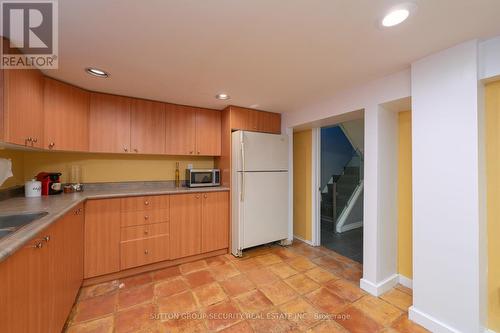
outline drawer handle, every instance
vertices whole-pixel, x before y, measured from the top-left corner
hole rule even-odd
[[[145,255],[149,254],[149,252],[150,251],[146,250],[144,252]]]
[[[33,247],[37,249],[39,249],[43,247],[43,243],[41,242],[37,242],[39,243],[36,243]]]
[[[148,214],[147,216],[146,214],[144,217],[145,220],[148,220],[149,218]]]
[[[149,205],[149,201],[145,201],[144,203],[145,205]]]

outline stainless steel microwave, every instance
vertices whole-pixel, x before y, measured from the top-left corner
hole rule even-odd
[[[220,186],[220,169],[186,169],[186,181],[188,187],[201,187]]]

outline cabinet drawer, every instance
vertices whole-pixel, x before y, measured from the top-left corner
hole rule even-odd
[[[133,212],[123,212],[121,215],[121,226],[124,227],[140,225],[168,222],[169,220],[169,209],[160,209],[158,210],[137,211]]]
[[[159,209],[169,209],[169,195],[163,195],[161,196],[151,196],[135,197],[121,198],[121,211],[124,212],[139,211],[143,211]]]
[[[169,235],[160,236],[122,242],[121,243],[121,255],[120,266],[121,270],[153,263],[169,259]]]
[[[169,222],[166,223],[161,223],[149,224],[137,226],[133,226],[121,228],[121,241],[127,241],[139,239],[147,237],[154,237],[164,235],[169,235]]]

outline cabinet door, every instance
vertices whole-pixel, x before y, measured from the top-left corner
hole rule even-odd
[[[33,69],[20,69],[18,70],[4,70],[4,102],[5,108],[4,123],[4,140],[10,143],[37,147],[41,148],[43,144],[43,77],[40,71]],[[28,138],[32,139],[30,142]]]
[[[91,93],[90,102],[89,135],[89,150],[93,152],[108,152],[125,153],[130,150],[130,98],[105,94],[95,93]]]
[[[247,109],[236,107],[231,106],[230,109],[230,121],[231,129],[238,130],[246,130],[248,126],[248,116],[249,110]]]
[[[85,209],[84,249],[84,277],[87,278],[102,275],[119,271],[120,261],[119,245],[120,241],[120,199],[105,199],[103,200],[90,200],[86,202]]]
[[[196,114],[196,155],[208,155],[217,156],[221,154],[221,112],[207,109],[197,109]]]
[[[195,144],[196,134],[195,130],[196,126],[196,113],[195,109],[191,107],[166,104],[166,154],[173,155],[191,155],[195,154]]]
[[[133,99],[131,106],[131,146],[132,152],[148,154],[162,154],[165,152],[166,132],[165,104],[157,102],[137,99]]]
[[[51,297],[50,332],[61,332],[70,313],[83,280],[83,245],[84,226],[83,203],[65,215],[45,231],[44,237],[51,237],[45,243],[51,263],[50,264],[50,288]]]
[[[206,193],[202,195],[202,252],[208,252],[220,249],[228,248],[229,230],[229,199],[228,192],[214,192],[210,193]]]
[[[272,133],[276,134],[280,134],[281,132],[281,115],[277,113],[265,112],[259,112],[258,123],[258,130],[262,132]]]
[[[38,236],[0,264],[0,332],[7,332],[26,333],[37,332],[41,333],[50,331],[50,315],[51,311],[50,302],[50,277],[48,273],[49,257],[43,246],[43,241]],[[40,243],[39,247],[35,246]]]
[[[45,78],[44,93],[44,149],[79,151],[88,151],[89,145],[89,128],[88,124],[89,118],[89,108],[90,94],[84,90],[49,78]]]
[[[170,196],[171,210],[170,235],[170,255],[172,259],[184,257],[201,253],[201,194],[180,194]]]

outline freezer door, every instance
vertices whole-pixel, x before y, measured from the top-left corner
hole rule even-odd
[[[288,172],[246,172],[244,173],[239,173],[237,188],[241,190],[239,198],[239,234],[240,248],[242,249],[264,244],[288,238]]]
[[[233,164],[236,171],[284,171],[288,170],[288,137],[284,135],[262,133],[241,131],[233,132],[232,142],[233,140]]]

